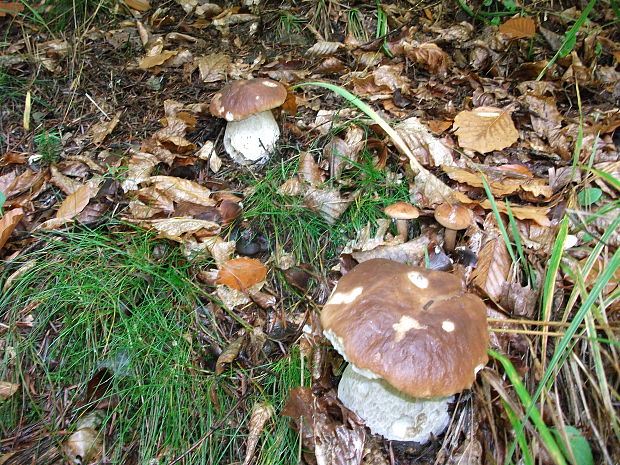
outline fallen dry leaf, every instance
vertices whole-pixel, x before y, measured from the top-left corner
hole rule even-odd
[[[165,51],[152,56],[146,56],[140,59],[138,65],[140,69],[147,69],[164,64],[168,60],[181,52],[180,50],[174,51]]]
[[[241,291],[245,291],[252,286],[261,282],[265,279],[267,273],[267,269],[264,264],[257,260],[243,257],[230,260],[222,264],[217,279],[217,284],[225,285],[234,289]]]
[[[61,204],[56,214],[56,219],[68,220],[73,218],[81,212],[86,206],[92,197],[97,193],[100,181],[91,183],[89,182],[80,187],[72,194],[66,197],[64,201]]]
[[[183,201],[205,206],[215,206],[216,202],[211,196],[211,190],[202,186],[196,182],[181,178],[170,176],[152,176],[144,181],[150,183],[157,189],[165,193],[170,198],[178,202]]]
[[[24,9],[24,5],[19,2],[0,2],[0,18],[9,14],[15,16]]]
[[[511,145],[517,141],[519,134],[511,118],[511,111],[493,107],[478,107],[471,111],[463,111],[456,115],[453,126],[461,147],[475,150],[482,153],[486,153],[495,150],[501,150]]]
[[[339,42],[333,42],[321,41],[316,43],[304,53],[309,56],[332,56],[336,51],[345,46]]]
[[[512,39],[529,38],[534,37],[536,30],[536,24],[533,18],[527,17],[519,17],[515,18],[511,18],[499,26],[499,32],[508,35]]]
[[[398,124],[395,128],[397,132],[402,138],[420,163],[426,166],[435,166],[447,165],[451,166],[455,164],[451,149],[444,144],[441,140],[434,136],[426,126],[417,117],[411,117]]]
[[[122,111],[118,111],[112,119],[100,121],[100,122],[95,124],[90,128],[89,133],[91,135],[92,141],[95,145],[99,145],[103,142],[107,135],[111,134],[119,122]]]
[[[124,1],[128,7],[139,11],[146,11],[150,8],[150,4],[149,0],[124,0]]]
[[[226,79],[230,65],[231,67],[232,60],[230,56],[222,53],[215,53],[208,55],[194,58],[194,62],[198,67],[201,80],[206,83],[220,81]]]
[[[493,237],[482,246],[478,256],[478,261],[477,266],[472,275],[472,282],[492,299],[497,302],[501,296],[503,291],[503,287],[507,280],[511,265],[511,259],[503,239],[499,237]]]
[[[0,400],[5,400],[7,399],[16,393],[19,387],[19,384],[12,383],[4,381],[0,381]]]
[[[431,73],[440,75],[444,75],[447,73],[448,67],[451,61],[449,55],[434,43],[424,43],[420,44],[414,43],[411,44],[405,43],[403,47],[404,52],[408,58],[425,68]]]
[[[159,232],[162,236],[175,241],[183,242],[182,234],[195,233],[199,231],[204,231],[211,235],[219,234],[221,227],[218,223],[210,221],[184,217],[182,218],[172,218],[149,220],[141,220],[136,222],[145,227],[154,229]]]
[[[243,465],[249,465],[253,460],[257,445],[258,445],[259,438],[267,423],[273,416],[275,412],[273,406],[267,403],[255,404],[252,410],[249,422],[249,433],[246,442],[246,451]]]
[[[511,210],[514,217],[523,220],[532,220],[538,224],[538,225],[548,227],[552,225],[547,215],[549,211],[549,207],[519,206],[511,205]],[[498,211],[507,214],[507,209],[505,204],[501,202],[497,202],[496,204]],[[487,210],[491,210],[491,203],[486,199],[479,204]]]
[[[216,371],[215,369],[216,376],[221,374],[226,370],[226,365],[232,363],[237,356],[238,356],[244,341],[246,335],[242,335],[226,346],[222,352],[218,357],[216,364]]]
[[[307,464],[328,465],[359,465],[362,461],[362,456],[365,440],[365,430],[353,414],[342,406],[332,390],[321,396],[313,394],[311,387],[300,387],[291,390],[282,414],[294,419],[296,429],[300,431],[303,446],[311,452],[304,453],[304,458]],[[340,415],[333,413],[338,411]]]
[[[5,245],[12,233],[15,228],[20,222],[24,215],[24,210],[21,208],[16,208],[5,212],[4,214],[0,219],[0,250]]]

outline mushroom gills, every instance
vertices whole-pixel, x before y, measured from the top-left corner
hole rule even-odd
[[[280,135],[280,131],[277,123],[271,111],[269,110],[248,117],[242,120],[228,122],[226,128],[224,136],[224,146],[226,151],[234,161],[242,165],[261,164],[266,162],[271,152],[275,149],[276,143]]]
[[[350,363],[344,371],[338,387],[338,397],[346,407],[362,418],[373,434],[379,434],[390,440],[405,441],[413,441],[423,444],[427,442],[444,431],[450,422],[448,407],[454,397],[415,398],[401,392],[382,379],[370,379],[358,373]]]

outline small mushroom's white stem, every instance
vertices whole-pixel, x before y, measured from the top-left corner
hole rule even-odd
[[[448,406],[453,397],[440,397],[425,399],[414,398],[399,391],[381,378],[377,379],[370,379],[356,371],[350,363],[343,373],[338,389],[338,396],[344,405],[361,417],[373,433],[381,435],[390,440],[407,441],[415,441],[421,443],[426,443],[434,436],[441,434],[449,423]]]
[[[455,249],[456,239],[456,230],[446,228],[445,230],[444,237],[444,243],[445,249],[447,252],[451,252]]]
[[[403,243],[407,241],[408,233],[408,226],[407,221],[409,220],[401,219],[397,219],[396,221],[396,225],[398,236],[398,237],[402,239]]]

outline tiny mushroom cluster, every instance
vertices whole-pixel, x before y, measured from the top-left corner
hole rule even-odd
[[[209,108],[212,115],[223,118],[228,122],[224,133],[224,148],[234,161],[242,165],[260,165],[266,162],[273,151],[280,134],[280,130],[271,110],[283,104],[287,95],[287,90],[283,85],[270,79],[257,78],[255,79],[232,81],[214,95]]]
[[[471,387],[478,371],[488,362],[486,351],[489,339],[486,318],[486,307],[480,298],[464,290],[461,280],[452,274],[407,265],[384,259],[373,259],[362,263],[342,277],[322,310],[321,319],[324,334],[349,364],[343,374],[338,389],[338,396],[345,406],[360,416],[372,432],[392,440],[425,442],[444,431],[449,422],[448,406],[454,394]]]

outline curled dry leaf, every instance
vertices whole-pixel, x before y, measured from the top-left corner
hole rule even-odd
[[[4,214],[0,219],[0,250],[5,245],[12,233],[15,228],[20,222],[24,215],[24,210],[21,208],[15,208],[4,213]]]
[[[170,176],[153,176],[145,180],[164,193],[169,197],[178,202],[189,202],[200,205],[207,206],[215,206],[216,202],[211,196],[211,190],[202,186],[196,182],[181,178]]]
[[[248,465],[252,462],[258,443],[260,435],[264,429],[267,422],[271,419],[275,412],[273,406],[267,403],[260,403],[262,404],[257,404],[253,407],[249,422],[249,434],[246,441],[246,452],[243,465]]]
[[[534,36],[536,32],[536,24],[533,18],[527,17],[519,17],[515,18],[510,18],[499,27],[499,32],[508,35],[511,39],[530,38]]]
[[[472,282],[492,299],[496,302],[501,297],[511,266],[511,259],[503,239],[498,237],[493,237],[484,244],[479,253],[477,266],[472,275]]]
[[[551,222],[547,215],[549,212],[549,208],[545,207],[525,206],[511,206],[511,210],[514,217],[523,220],[532,220],[541,226],[547,227],[551,226]],[[498,211],[507,214],[507,209],[505,204],[501,202],[497,202],[496,204]],[[491,203],[486,199],[479,204],[487,210],[491,210]]]
[[[19,384],[12,383],[4,381],[0,381],[0,400],[5,400],[7,399],[16,393],[19,387]]]
[[[452,150],[432,134],[426,126],[417,117],[410,117],[397,125],[396,130],[405,142],[419,162],[427,166],[436,166],[447,165],[451,166],[455,164],[452,153]]]
[[[103,450],[103,442],[100,434],[92,428],[86,427],[77,430],[70,436],[64,446],[64,451],[72,463],[79,464],[89,463],[98,461],[101,457]]]
[[[411,44],[405,43],[403,47],[404,52],[408,58],[425,68],[431,73],[441,75],[446,75],[450,61],[449,55],[434,43],[425,43],[419,44],[415,43]]]
[[[328,465],[359,465],[362,461],[365,438],[365,430],[354,415],[342,406],[332,390],[321,396],[315,395],[309,387],[300,387],[291,390],[282,414],[295,419],[295,427],[300,431],[303,445],[305,449],[309,449],[312,453],[305,453],[304,458],[307,464]],[[340,415],[333,414],[339,411]]]
[[[95,124],[90,128],[89,133],[92,139],[92,141],[95,145],[99,145],[103,142],[107,135],[111,134],[119,122],[122,111],[118,111],[112,119],[100,121],[100,122]]]
[[[481,153],[486,153],[495,150],[501,150],[511,145],[517,141],[519,135],[511,118],[511,111],[493,107],[478,107],[471,111],[463,111],[456,115],[453,126],[461,147],[475,150]]]
[[[244,334],[236,339],[225,348],[219,356],[216,362],[216,368],[215,373],[218,375],[222,374],[226,369],[226,365],[232,363],[237,356],[238,356],[243,344],[245,338]]]
[[[311,56],[328,56],[332,55],[337,51],[344,46],[342,43],[338,42],[318,41],[320,42],[315,43],[311,48],[306,51],[306,55]]]
[[[243,292],[252,286],[261,282],[265,279],[267,272],[265,265],[258,260],[242,257],[227,261],[221,265],[217,280],[217,284],[225,285],[232,288]]]

